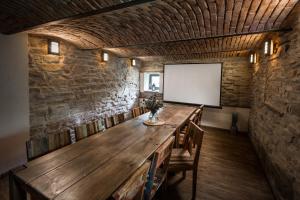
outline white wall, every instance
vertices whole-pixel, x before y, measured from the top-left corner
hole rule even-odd
[[[233,111],[238,113],[238,122],[237,124],[239,131],[246,132],[248,131],[248,125],[249,113],[250,109],[248,108],[227,107],[222,107],[222,109],[210,108],[204,108],[204,110],[202,118],[202,122],[201,124],[205,126],[215,127],[229,130],[231,126],[231,119]]]
[[[0,174],[7,172],[8,170],[26,162],[26,147],[25,142],[29,136],[29,112],[28,65],[27,34],[18,34],[9,36],[0,34],[0,92],[1,96],[0,101]]]

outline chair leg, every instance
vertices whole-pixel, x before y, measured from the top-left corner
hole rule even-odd
[[[182,171],[182,174],[183,178],[186,178],[186,171]]]
[[[192,199],[194,200],[196,197],[196,191],[197,187],[196,189],[197,183],[197,169],[194,169],[193,172],[193,184],[192,189],[193,187],[192,195]]]

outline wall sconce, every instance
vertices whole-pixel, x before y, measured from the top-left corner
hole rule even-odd
[[[109,59],[109,54],[105,52],[103,52],[102,55],[102,61],[107,62]]]
[[[276,53],[277,50],[278,49],[273,47],[275,46],[273,40],[267,40],[266,42],[265,40],[264,47],[264,54],[267,55],[273,55],[271,54]]]
[[[50,54],[59,55],[60,53],[60,43],[57,41],[52,40],[48,40],[48,54]]]
[[[250,56],[250,62],[251,64],[255,64],[257,61],[257,57],[256,53],[251,53]]]
[[[136,59],[131,59],[131,66],[136,66]]]

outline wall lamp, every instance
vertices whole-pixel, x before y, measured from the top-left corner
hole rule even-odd
[[[264,42],[264,54],[267,55],[272,55],[272,54],[277,52],[277,48],[278,49],[276,44],[275,44],[273,40],[268,40]]]
[[[102,55],[102,61],[107,62],[109,59],[109,54],[107,52],[103,52]]]
[[[131,59],[131,66],[136,66],[136,59]]]
[[[250,60],[250,63],[255,64],[257,61],[257,54],[255,53],[251,53],[250,56],[249,60],[250,58],[249,62]]]

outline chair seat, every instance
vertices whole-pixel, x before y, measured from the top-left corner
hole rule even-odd
[[[184,140],[185,136],[183,133],[180,133],[179,136],[179,140],[178,141],[179,145],[183,145],[184,144]]]
[[[194,159],[192,154],[191,156],[190,154],[187,150],[181,149],[173,149],[170,160],[169,165],[168,171],[174,171],[189,170],[193,169],[193,163]]]

